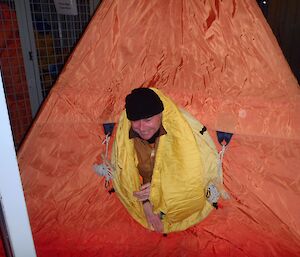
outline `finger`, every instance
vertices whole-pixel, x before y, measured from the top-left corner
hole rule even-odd
[[[150,189],[151,184],[149,182],[147,183],[142,185],[140,189],[141,190]]]
[[[149,197],[150,193],[150,190],[145,190],[141,191],[137,191],[133,192],[133,195],[137,197]]]
[[[145,189],[140,191],[135,191],[136,194],[141,194],[139,195],[148,194],[150,193],[150,190],[149,189]]]
[[[152,225],[153,227],[156,232],[162,232],[163,230],[163,226],[161,221],[158,216],[154,216],[152,221]]]
[[[150,191],[150,187],[146,187],[148,188],[140,188],[142,189],[138,191],[134,191],[134,193],[143,194],[145,192],[149,193]]]
[[[142,191],[143,192],[140,191],[138,192],[134,192],[133,195],[137,197],[144,197],[149,196],[149,193]]]
[[[144,197],[137,197],[137,200],[141,202],[147,200],[148,200],[150,199],[146,196],[142,196]]]
[[[139,201],[144,201],[149,199],[149,196],[147,195],[135,195],[134,193],[134,195],[137,199]]]

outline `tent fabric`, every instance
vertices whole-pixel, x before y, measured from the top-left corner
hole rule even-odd
[[[259,8],[254,0],[232,1],[209,0],[205,1],[189,0],[176,1],[104,0],[97,11],[40,111],[18,154],[18,158],[33,235],[38,256],[249,256],[300,256],[299,172],[300,164],[300,93],[298,84]],[[102,127],[103,122],[116,121],[124,108],[124,99],[131,89],[140,86],[157,88],[170,97],[178,106],[186,109],[205,125],[220,149],[214,134],[217,130],[235,133],[224,155],[224,185],[231,198],[221,203],[222,207],[212,211],[206,219],[185,231],[170,234],[166,237],[147,230],[133,220],[114,194],[109,194],[104,187],[104,181],[92,171],[93,164],[101,162],[100,154],[105,151],[101,141],[105,138]]]

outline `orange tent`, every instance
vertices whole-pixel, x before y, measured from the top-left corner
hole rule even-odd
[[[249,256],[300,256],[299,170],[300,166],[300,94],[299,87],[278,45],[259,8],[254,0],[232,1],[202,1],[190,0],[176,1],[104,0],[100,6],[42,108],[18,154],[18,158],[33,234],[38,256]],[[143,228],[132,219],[114,194],[110,194],[105,190],[103,180],[92,171],[92,164],[100,162],[100,153],[104,152],[102,123],[116,121],[124,106],[124,99],[131,89],[140,86],[155,86],[199,119],[207,127],[214,138],[216,130],[235,133],[224,156],[224,182],[226,190],[231,196],[230,200],[222,202],[222,208],[213,211],[203,222],[182,232],[171,233],[166,237]]]

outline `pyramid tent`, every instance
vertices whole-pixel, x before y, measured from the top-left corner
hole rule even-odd
[[[259,8],[254,0],[233,1],[204,1],[190,0],[176,1],[104,0],[95,14],[38,115],[18,154],[18,158],[33,235],[38,256],[249,256],[300,256],[300,209],[298,205],[300,192],[299,176],[300,160],[300,92],[298,84]],[[147,230],[132,219],[115,194],[109,194],[105,188],[103,179],[93,172],[92,166],[100,161],[104,148],[102,142],[105,137],[102,124],[108,122],[117,122],[120,114],[124,108],[124,99],[133,87],[156,87],[170,97],[177,105],[186,109],[205,125],[216,143],[215,130],[235,133],[224,156],[224,185],[231,199],[222,202],[222,208],[215,210],[202,222],[184,231],[171,233],[166,237]]]

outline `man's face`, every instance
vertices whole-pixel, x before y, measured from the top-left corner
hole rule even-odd
[[[138,133],[141,138],[145,140],[148,140],[157,132],[161,125],[162,119],[162,115],[161,113],[148,118],[135,121],[131,121],[131,125],[133,130],[137,133]]]

